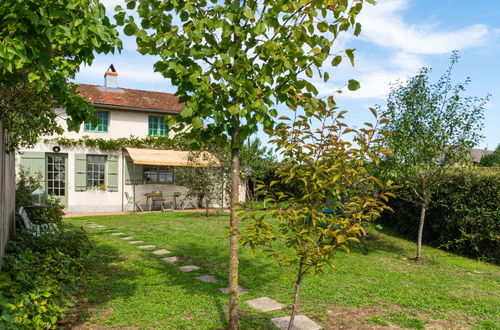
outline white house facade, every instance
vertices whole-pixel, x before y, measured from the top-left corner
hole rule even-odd
[[[174,136],[166,124],[166,116],[176,116],[182,108],[174,94],[119,88],[117,84],[117,73],[112,64],[106,73],[104,86],[80,84],[78,88],[81,95],[90,101],[97,112],[100,122],[99,126],[94,126],[90,123],[83,124],[79,132],[66,131],[61,135],[44,138],[31,149],[21,150],[17,160],[18,171],[21,167],[31,175],[40,173],[42,177],[42,185],[46,193],[58,197],[65,206],[67,212],[90,212],[123,211],[127,205],[127,197],[132,198],[145,208],[147,200],[146,193],[158,192],[187,195],[187,188],[175,184],[175,166],[188,166],[182,159],[186,160],[187,152],[167,150],[149,154],[147,150],[134,149],[134,153],[126,148],[111,151],[83,145],[70,146],[58,144],[56,138],[64,138],[77,141],[87,137],[91,139],[101,138],[107,140],[130,137],[145,138],[149,136]],[[65,109],[56,109],[60,116],[60,124],[65,127]]]

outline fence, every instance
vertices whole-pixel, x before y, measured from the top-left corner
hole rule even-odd
[[[5,249],[10,237],[14,230],[15,220],[15,158],[14,153],[8,154],[5,151],[5,143],[7,137],[0,121],[0,261],[3,256]],[[0,263],[0,271],[1,269],[1,261]]]

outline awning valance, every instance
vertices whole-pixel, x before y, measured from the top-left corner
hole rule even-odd
[[[180,166],[201,167],[220,166],[220,163],[215,156],[207,152],[199,152],[199,157],[196,159],[189,158],[189,151],[168,150],[133,148],[125,148],[134,164],[167,166]]]

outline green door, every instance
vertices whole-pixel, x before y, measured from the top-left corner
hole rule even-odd
[[[47,194],[57,197],[64,206],[67,206],[67,197],[68,193],[67,184],[67,154],[58,154],[47,153],[46,156],[46,190]]]

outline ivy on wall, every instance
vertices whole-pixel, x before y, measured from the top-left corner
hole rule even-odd
[[[54,144],[63,147],[82,147],[97,148],[108,151],[117,151],[125,147],[142,147],[179,150],[189,150],[189,144],[183,137],[177,136],[172,138],[164,136],[150,136],[143,138],[139,138],[132,135],[126,138],[109,139],[97,138],[91,138],[88,136],[84,136],[79,139],[74,139],[62,137],[44,139],[42,143],[49,144]]]

